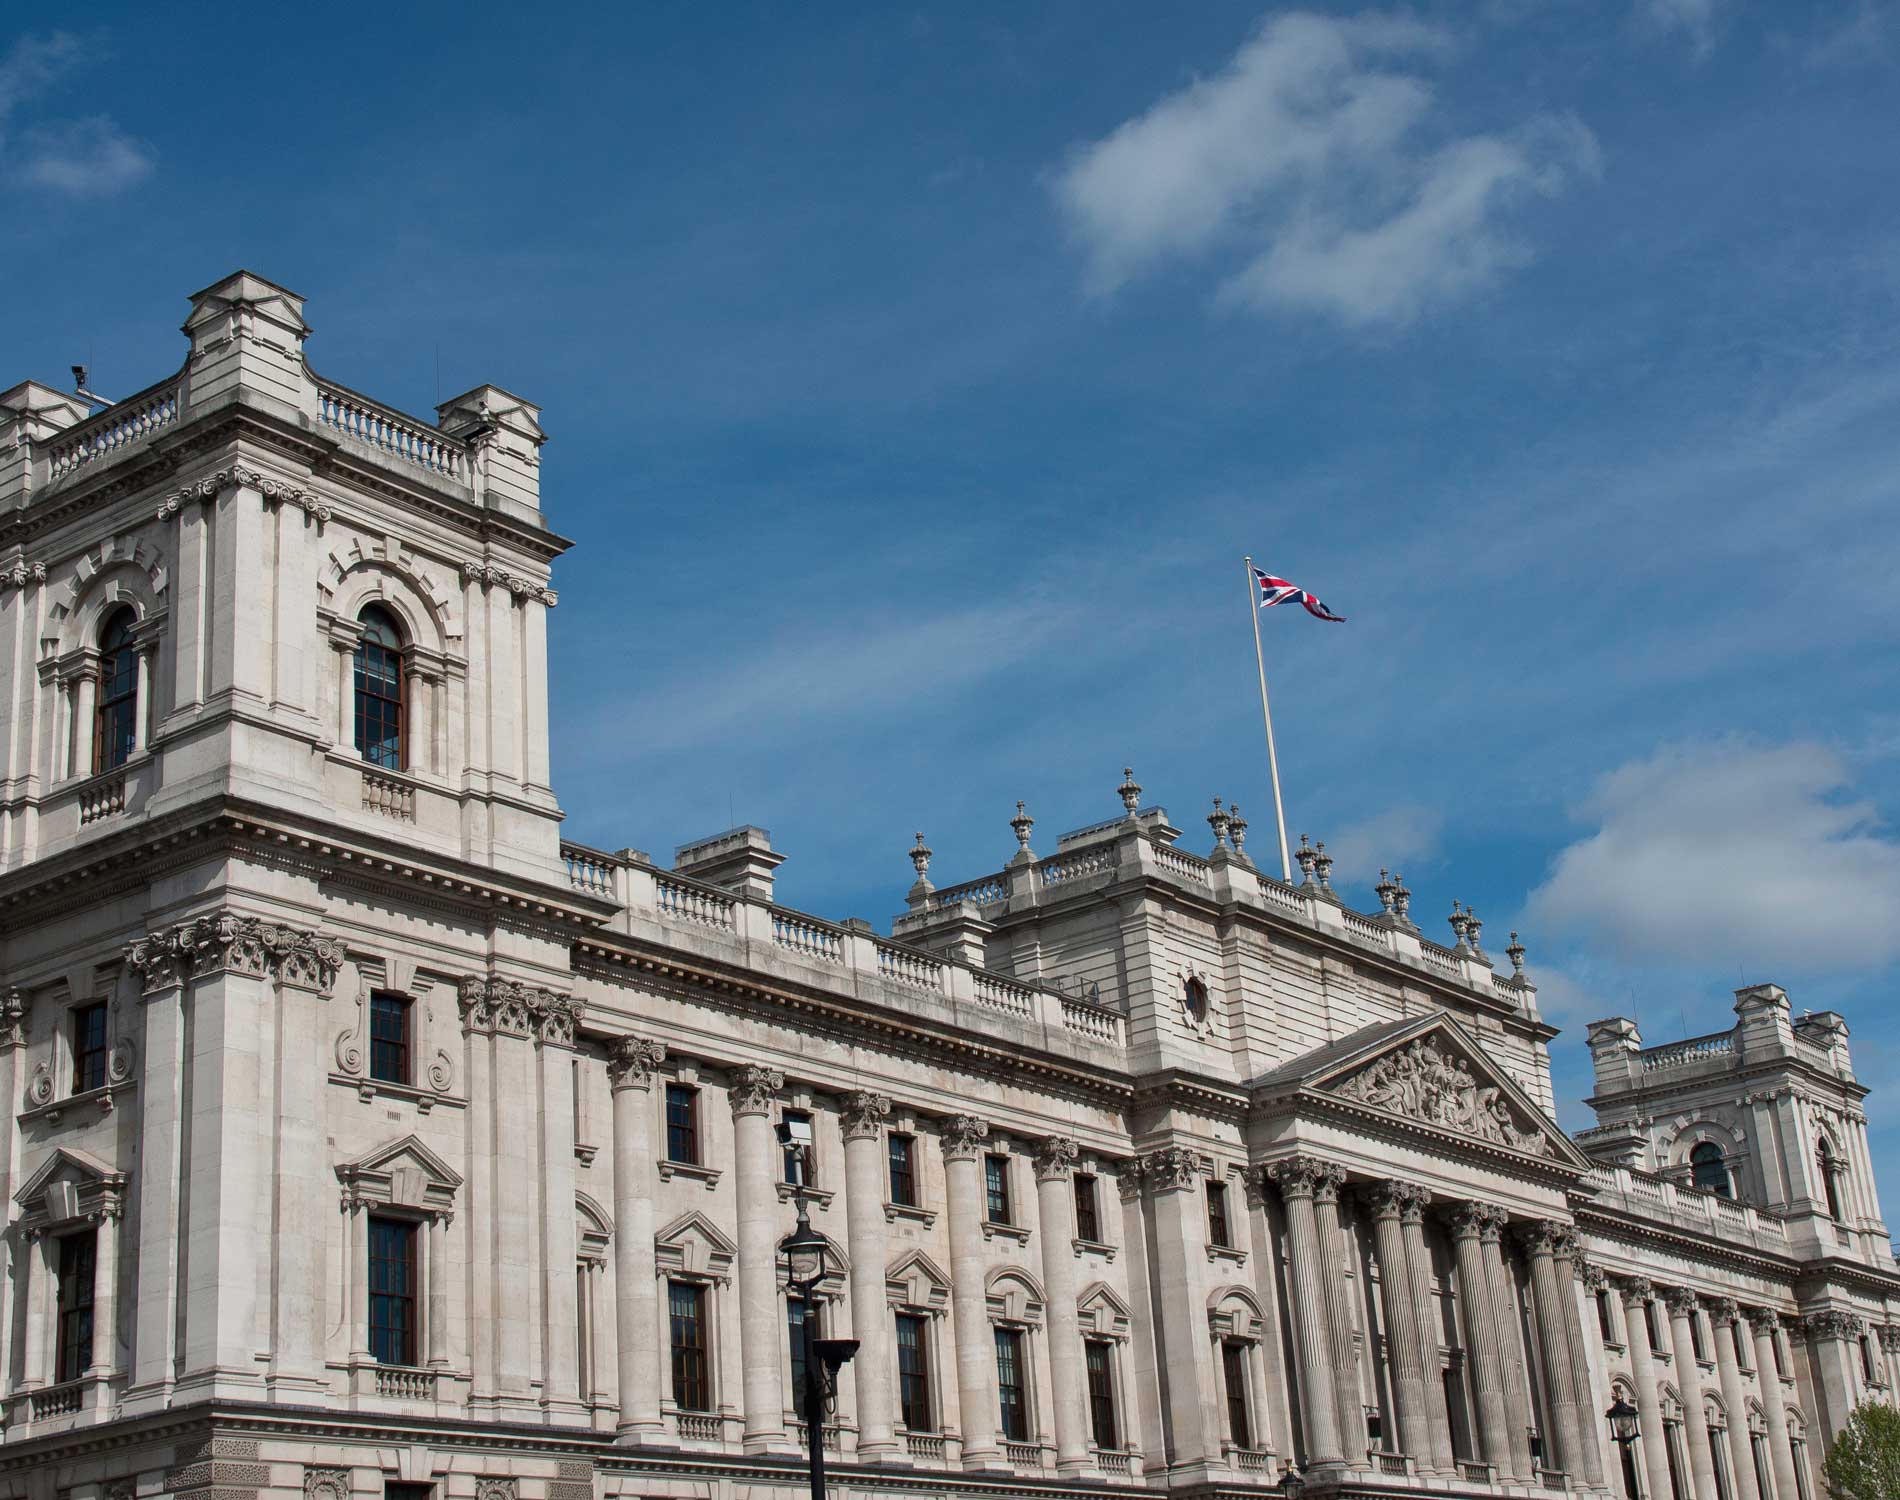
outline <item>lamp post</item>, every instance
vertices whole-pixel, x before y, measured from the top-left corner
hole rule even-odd
[[[1301,1500],[1305,1486],[1305,1482],[1299,1469],[1289,1462],[1284,1471],[1278,1487],[1285,1500]]]
[[[816,1312],[822,1301],[817,1293],[827,1271],[828,1241],[810,1226],[805,1185],[809,1180],[809,1148],[793,1141],[788,1127],[781,1122],[777,1130],[782,1145],[805,1152],[799,1184],[794,1195],[797,1218],[793,1232],[781,1240],[779,1248],[784,1261],[788,1292],[802,1302],[801,1351],[804,1374],[802,1391],[797,1392],[800,1415],[806,1424],[812,1500],[825,1500],[824,1433],[826,1407],[834,1391],[837,1373],[857,1352],[858,1340],[815,1338]]]
[[[1619,1446],[1626,1494],[1629,1500],[1642,1500],[1631,1447],[1639,1435],[1637,1410],[1619,1395],[1604,1415],[1610,1424],[1612,1440]]]

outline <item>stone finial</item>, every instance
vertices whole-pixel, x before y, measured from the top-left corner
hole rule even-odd
[[[1030,837],[1035,821],[1026,811],[1026,806],[1024,800],[1017,800],[1016,805],[1016,815],[1009,821],[1019,845],[1018,858],[1033,857],[1030,848]]]
[[[924,836],[920,830],[914,834],[915,843],[907,853],[915,869],[918,880],[924,881],[933,852],[925,843]]]
[[[1525,961],[1526,949],[1519,939],[1519,934],[1513,930],[1510,934],[1510,942],[1505,951],[1511,963],[1513,972],[1513,982],[1521,985],[1526,982]]]
[[[1374,889],[1380,903],[1382,911],[1388,918],[1395,914],[1395,895],[1397,888],[1386,867],[1381,867],[1379,880]]]
[[[1471,952],[1468,942],[1468,917],[1460,901],[1454,899],[1452,911],[1447,920],[1455,936],[1454,951],[1460,954]]]
[[[1474,954],[1483,955],[1480,941],[1483,923],[1476,915],[1474,909],[1467,904],[1465,915],[1467,941]]]
[[[1301,833],[1299,846],[1294,854],[1294,858],[1302,873],[1302,885],[1309,886],[1314,883],[1314,873],[1317,857],[1307,834]]]
[[[1228,834],[1231,824],[1230,815],[1223,810],[1222,799],[1216,796],[1213,800],[1213,811],[1207,816],[1207,821],[1214,834],[1214,847],[1216,851],[1227,847]]]
[[[1124,780],[1117,789],[1117,793],[1127,813],[1131,818],[1136,813],[1143,788],[1134,780],[1132,768],[1124,767]]]
[[[1334,862],[1332,857],[1326,854],[1324,841],[1319,841],[1314,847],[1314,870],[1318,883],[1323,890],[1330,892],[1330,873]]]
[[[1412,892],[1405,886],[1402,874],[1395,874],[1393,878],[1395,883],[1394,894],[1394,914],[1397,921],[1406,927],[1416,931],[1416,926],[1410,922],[1409,909]]]
[[[1249,824],[1242,816],[1238,804],[1229,804],[1229,837],[1235,854],[1243,863],[1247,862],[1244,850],[1246,834]]]

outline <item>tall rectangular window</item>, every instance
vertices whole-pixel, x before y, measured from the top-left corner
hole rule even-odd
[[[1606,1290],[1600,1289],[1595,1292],[1596,1313],[1601,1339],[1607,1345],[1616,1343],[1609,1296]]]
[[[985,1157],[986,1217],[992,1223],[1007,1225],[1012,1223],[1008,1173],[1008,1158],[1002,1155],[994,1154]]]
[[[785,1130],[783,1145],[783,1182],[795,1186],[810,1186],[811,1151],[813,1143],[812,1115],[807,1111],[786,1109],[781,1117]]]
[[[1778,1327],[1771,1331],[1769,1340],[1777,1377],[1786,1377],[1786,1370],[1781,1331]]]
[[[58,1242],[57,1291],[57,1343],[55,1381],[61,1383],[79,1378],[90,1365],[93,1347],[96,1258],[96,1231],[88,1231],[61,1238]]]
[[[107,1038],[108,1006],[103,1001],[75,1008],[72,1012],[73,1092],[80,1093],[104,1087],[106,1083],[109,1047]]]
[[[1645,1300],[1642,1304],[1646,1335],[1653,1353],[1660,1353],[1664,1348],[1660,1336],[1654,1301]]]
[[[687,1165],[699,1165],[698,1112],[698,1090],[689,1085],[674,1083],[666,1085],[665,1097],[668,1160]]]
[[[414,1366],[417,1362],[417,1290],[416,1225],[409,1221],[373,1216],[367,1220],[369,1272],[369,1329],[371,1354],[381,1363]]]
[[[371,1079],[406,1086],[411,1083],[410,1060],[412,1047],[411,1032],[412,1005],[408,996],[393,992],[372,990],[369,1001],[370,1073]]]
[[[1247,1387],[1245,1346],[1229,1339],[1221,1344],[1221,1354],[1227,1421],[1228,1439],[1235,1448],[1245,1450],[1252,1448],[1252,1440]]]
[[[936,1430],[928,1375],[925,1319],[922,1315],[899,1313],[896,1317],[896,1339],[901,1419],[905,1428],[912,1432],[930,1432]]]
[[[1762,1500],[1778,1500],[1772,1477],[1771,1462],[1766,1450],[1766,1441],[1763,1434],[1751,1431],[1749,1441],[1751,1458],[1757,1482],[1757,1491]]]
[[[993,1330],[997,1371],[1001,1429],[1006,1440],[1020,1442],[1028,1441],[1027,1395],[1025,1382],[1023,1336],[1019,1330],[998,1327]]]
[[[712,1409],[705,1288],[695,1283],[669,1281],[668,1301],[673,1397],[676,1407],[683,1411],[704,1412]]]
[[[1797,1493],[1796,1500],[1812,1500],[1805,1440],[1791,1437],[1790,1442],[1792,1461],[1795,1476]]]
[[[1709,1446],[1714,1479],[1716,1483],[1717,1500],[1731,1500],[1732,1492],[1729,1480],[1727,1446],[1727,1434],[1723,1429],[1711,1428],[1706,1433]]]
[[[801,1421],[806,1419],[808,1397],[807,1386],[808,1370],[805,1358],[805,1324],[810,1312],[807,1305],[801,1298],[788,1297],[786,1302],[793,1404],[793,1409]],[[814,1325],[812,1332],[815,1339],[820,1335],[821,1329]]]
[[[887,1136],[890,1202],[900,1206],[917,1207],[917,1194],[914,1164],[914,1139],[911,1135],[893,1132]]]
[[[1690,1329],[1692,1353],[1695,1360],[1699,1362],[1704,1361],[1707,1357],[1702,1328],[1701,1315],[1699,1309],[1691,1312],[1687,1320]]]
[[[1738,1368],[1745,1374],[1752,1373],[1752,1363],[1751,1342],[1745,1332],[1745,1318],[1738,1316],[1729,1323],[1729,1332],[1735,1355]]]
[[[1112,1350],[1108,1343],[1098,1338],[1085,1341],[1085,1365],[1092,1439],[1098,1449],[1115,1451],[1119,1446],[1111,1366]]]
[[[1076,1236],[1086,1242],[1101,1243],[1097,1193],[1097,1178],[1088,1174],[1076,1174],[1073,1178]]]
[[[1221,1248],[1230,1248],[1232,1243],[1227,1210],[1226,1186],[1220,1183],[1209,1182],[1206,1191],[1207,1199],[1208,1233],[1210,1245]]]

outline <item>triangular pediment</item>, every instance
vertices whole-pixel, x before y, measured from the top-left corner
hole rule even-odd
[[[37,1202],[56,1179],[85,1184],[104,1182],[116,1185],[124,1181],[124,1176],[90,1153],[69,1146],[55,1149],[16,1194],[15,1202],[24,1207]]]
[[[1315,1094],[1458,1137],[1579,1169],[1589,1166],[1580,1151],[1447,1011],[1377,1025],[1322,1047],[1256,1081],[1256,1094]]]
[[[1130,1329],[1131,1311],[1127,1303],[1105,1282],[1098,1280],[1085,1287],[1077,1299],[1078,1313],[1084,1335],[1090,1334],[1125,1339]]]
[[[728,1238],[701,1212],[690,1211],[669,1223],[655,1235],[656,1262],[662,1271],[690,1277],[709,1279],[723,1284],[728,1282],[737,1251],[736,1244]]]
[[[379,1147],[354,1161],[341,1164],[335,1170],[343,1180],[374,1174],[387,1174],[406,1167],[420,1172],[429,1184],[452,1191],[462,1185],[462,1177],[414,1135],[409,1135]]]
[[[88,1152],[69,1147],[55,1148],[14,1197],[22,1212],[22,1221],[35,1225],[48,1226],[82,1219],[102,1212],[121,1213],[127,1174],[114,1171],[107,1163]]]
[[[920,1249],[911,1249],[888,1264],[886,1274],[887,1294],[894,1305],[940,1311],[949,1306],[951,1293],[950,1279],[930,1256]]]

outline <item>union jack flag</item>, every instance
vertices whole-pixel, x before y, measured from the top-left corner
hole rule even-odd
[[[1275,577],[1254,567],[1253,572],[1258,592],[1259,607],[1265,609],[1289,601],[1297,601],[1312,615],[1321,620],[1343,623],[1345,618],[1332,613],[1315,595],[1282,578]]]

